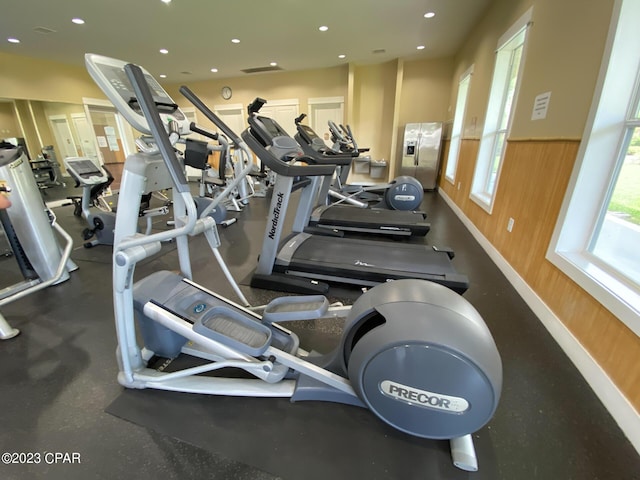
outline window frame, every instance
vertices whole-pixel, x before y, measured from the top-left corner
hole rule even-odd
[[[614,7],[600,71],[589,115],[572,174],[546,257],[553,264],[591,295],[640,337],[640,290],[614,269],[589,251],[603,211],[607,208],[610,191],[622,157],[620,151],[628,126],[629,111],[640,89],[640,33],[635,24],[640,17],[640,4],[631,0],[616,0]]]
[[[517,106],[517,101],[522,80],[526,55],[528,34],[534,7],[530,7],[500,38],[497,44],[494,68],[486,114],[471,187],[470,198],[491,215],[501,173],[507,141]],[[500,123],[504,117],[513,52],[522,45],[522,50],[517,77],[510,109],[505,128],[501,128]],[[499,162],[492,191],[488,192],[486,187],[489,183],[496,154],[497,140],[502,133],[504,135],[499,154]],[[510,46],[519,35],[523,35],[522,41]]]
[[[474,65],[471,65],[459,78],[456,105],[449,144],[449,150],[447,160],[447,165],[445,171],[445,179],[455,186],[460,149],[464,127],[472,76],[473,76]],[[466,91],[462,94],[463,85],[466,81]]]

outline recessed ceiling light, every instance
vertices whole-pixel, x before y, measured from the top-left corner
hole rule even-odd
[[[20,40],[16,38],[11,37],[7,39],[8,42],[16,44],[20,43]]]
[[[168,76],[165,74],[160,74],[160,76],[159,74],[160,78],[165,78]]]
[[[342,59],[346,58],[346,55],[345,54],[341,54],[337,56],[339,57],[338,58]]]
[[[210,71],[214,73],[217,73],[218,71],[218,69],[216,68],[211,68],[211,69]]]
[[[168,54],[169,52],[168,50],[163,48],[164,49],[160,49],[159,52],[162,54]]]
[[[277,66],[277,62],[272,62],[271,61],[270,66]]]
[[[433,12],[428,12],[424,14],[424,18],[433,18],[435,15],[435,13]]]
[[[422,50],[426,48],[425,47],[424,45],[420,45],[416,47],[418,50]]]
[[[83,19],[79,18],[73,18],[72,21],[75,24],[81,25],[85,23],[85,21]]]
[[[171,3],[172,0],[160,0],[164,3],[167,4]]]
[[[319,30],[323,32],[328,31],[329,27],[327,26],[321,26],[320,25]]]
[[[240,40],[236,38],[232,39],[231,42],[235,44],[239,44],[240,42]]]

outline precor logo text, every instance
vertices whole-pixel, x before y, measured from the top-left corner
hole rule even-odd
[[[439,410],[451,413],[462,413],[468,410],[470,406],[467,400],[463,398],[421,390],[417,389],[387,380],[383,380],[379,385],[380,391],[385,395],[413,406]]]

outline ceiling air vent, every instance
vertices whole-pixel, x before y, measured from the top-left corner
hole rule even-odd
[[[381,54],[386,53],[386,50],[384,49],[376,49],[371,52],[374,54]]]
[[[279,66],[264,66],[266,67],[262,67],[250,68],[241,70],[242,72],[247,74],[260,73],[279,71],[284,70]]]
[[[34,28],[34,31],[41,34],[47,34],[56,33],[56,31],[52,29],[45,27],[39,26]]]

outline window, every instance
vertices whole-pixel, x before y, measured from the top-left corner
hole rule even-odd
[[[445,174],[445,178],[453,184],[455,179],[463,126],[471,77],[473,70],[473,66],[462,74],[459,84],[451,136],[447,164]]]
[[[633,109],[627,121],[615,167],[615,172],[604,203],[605,207],[599,217],[589,250],[597,257],[626,277],[637,286],[640,286],[640,253],[637,249],[640,245],[640,124],[638,98],[638,90],[636,86],[636,98]]]
[[[640,3],[634,0],[616,0],[606,48],[590,114],[567,193],[547,255],[548,259],[591,294],[638,335],[640,335],[640,211],[640,32],[637,25],[640,20]]]
[[[532,10],[530,9],[499,40],[496,55],[496,60],[490,94],[472,187],[471,198],[490,213],[492,209],[494,197],[498,181],[511,120],[520,80],[527,32]]]

